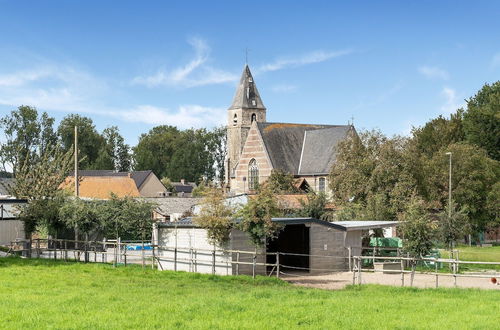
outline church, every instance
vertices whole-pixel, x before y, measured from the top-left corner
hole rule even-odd
[[[267,110],[262,101],[249,67],[245,65],[241,78],[232,103],[227,112],[227,145],[226,174],[228,189],[231,194],[253,193],[259,184],[264,183],[274,169],[279,169],[294,175],[300,188],[329,193],[328,175],[336,157],[336,148],[337,144],[352,134],[356,134],[353,125],[293,124],[295,123],[272,123],[266,121],[266,114]]]

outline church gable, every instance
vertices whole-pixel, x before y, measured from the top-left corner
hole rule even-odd
[[[235,172],[235,178],[232,182],[231,190],[242,193],[248,192],[252,190],[252,175],[255,175],[256,170],[258,175],[258,183],[261,184],[268,178],[271,173],[273,167],[272,166],[258,129],[257,130],[257,125],[253,124],[249,132],[245,143],[237,166]]]

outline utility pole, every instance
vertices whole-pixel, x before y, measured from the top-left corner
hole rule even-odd
[[[449,156],[449,204],[448,206],[449,208],[448,213],[450,219],[451,217],[452,199],[452,153],[450,152],[448,152],[445,154]]]
[[[79,191],[78,172],[78,128],[76,125],[74,128],[74,169],[75,189],[75,197],[79,198]]]
[[[75,191],[75,198],[78,199],[79,197],[79,190],[78,169],[78,128],[76,125],[74,128],[74,169]],[[79,246],[78,242],[79,236],[79,232],[77,224],[74,229],[75,233],[75,247],[77,250]],[[80,256],[78,253],[78,258],[79,260]]]

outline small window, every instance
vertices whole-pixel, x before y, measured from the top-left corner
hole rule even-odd
[[[251,122],[254,123],[252,122],[256,121],[256,114],[255,113],[251,115]]]
[[[252,77],[249,77],[248,79],[248,83],[249,81],[250,83],[254,81],[253,80]]]
[[[248,171],[249,183],[249,189],[251,190],[255,190],[258,188],[259,180],[259,171],[257,163],[255,159],[252,159],[249,163]]]
[[[319,186],[318,188],[319,192],[325,192],[326,180],[326,179],[322,177],[323,178],[319,178]]]
[[[236,125],[237,123],[237,114],[234,114],[233,120],[233,124]]]
[[[252,99],[252,105],[255,106],[256,106],[256,103],[255,99]]]

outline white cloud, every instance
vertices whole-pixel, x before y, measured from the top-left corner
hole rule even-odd
[[[262,73],[264,72],[275,71],[291,67],[297,67],[309,64],[317,63],[322,62],[338,57],[349,54],[353,51],[350,50],[341,50],[337,51],[332,51],[328,52],[324,51],[316,51],[305,54],[301,56],[295,57],[286,57],[280,58],[270,63],[263,65],[258,68],[256,72]]]
[[[86,72],[65,66],[44,65],[28,71],[22,71],[1,75],[0,104],[10,106],[29,105],[45,110],[102,115],[119,119],[126,121],[157,125],[163,124],[174,125],[181,128],[217,126],[223,123],[225,119],[225,110],[221,108],[214,108],[197,105],[182,105],[176,110],[148,105],[141,105],[127,109],[121,109],[114,106],[106,106],[105,102],[111,90],[104,81]],[[179,70],[177,74],[180,77],[191,69],[186,66],[183,70]]]
[[[150,87],[166,86],[187,87],[192,87],[236,81],[238,77],[231,73],[211,67],[207,63],[209,58],[210,48],[204,40],[197,38],[193,38],[188,41],[193,48],[195,52],[194,58],[186,64],[182,66],[169,71],[162,69],[151,75],[145,76],[137,76],[132,79],[132,84],[143,85]]]
[[[465,106],[465,102],[460,102],[457,96],[457,94],[456,90],[448,87],[444,87],[441,92],[441,94],[445,99],[445,103],[441,106],[440,110],[445,113],[447,114],[454,113],[457,109]]]
[[[297,90],[297,86],[293,85],[285,84],[281,84],[271,87],[271,90],[277,93],[289,93],[294,92]]]
[[[496,53],[493,57],[491,63],[491,65],[493,68],[500,67],[500,52],[498,53]]]
[[[147,105],[141,105],[133,109],[120,111],[121,110],[113,110],[106,112],[111,115],[127,121],[136,122],[140,122],[153,125],[160,125],[164,124],[176,126],[180,128],[193,128],[208,127],[222,125],[225,120],[225,109],[219,108],[206,107],[198,105],[183,105],[179,107],[177,111],[172,111],[168,108],[164,108]]]
[[[418,71],[427,78],[432,79],[437,79],[448,80],[449,78],[449,73],[445,70],[442,69],[438,67],[424,66],[418,67]]]

